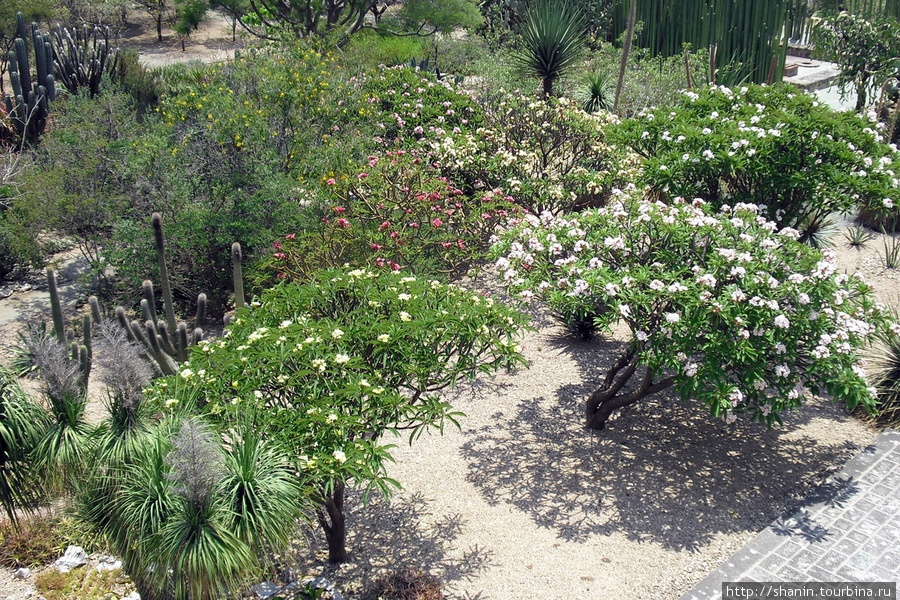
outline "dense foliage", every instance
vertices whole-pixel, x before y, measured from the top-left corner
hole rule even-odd
[[[607,207],[556,217],[549,213],[527,218],[498,245],[498,266],[509,288],[522,299],[543,298],[557,310],[588,309],[602,329],[622,321],[629,329],[628,339],[617,363],[609,370],[605,383],[587,400],[587,426],[601,430],[613,411],[673,385],[684,400],[697,400],[731,423],[741,413],[770,425],[779,422],[783,411],[798,407],[808,394],[824,392],[854,408],[860,406],[873,413],[876,407],[875,390],[867,385],[859,354],[887,324],[886,308],[872,300],[871,289],[859,277],[838,273],[833,257],[798,243],[799,232],[760,217],[757,205],[741,203],[713,210],[700,198],[690,203],[679,197],[669,204],[642,199],[633,192],[621,195]],[[624,387],[635,377],[634,386]]]

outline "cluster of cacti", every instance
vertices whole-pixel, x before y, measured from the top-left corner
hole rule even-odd
[[[32,144],[36,143],[40,134],[44,131],[49,113],[49,103],[58,96],[57,80],[71,92],[75,93],[81,88],[87,88],[92,99],[99,91],[103,73],[115,76],[118,50],[110,48],[108,27],[102,31],[95,27],[91,32],[85,24],[81,29],[73,28],[74,33],[57,25],[53,34],[40,32],[36,22],[27,27],[23,13],[17,13],[17,37],[14,42],[14,48],[8,54],[9,67],[8,71],[13,94],[5,97],[6,110],[19,136]],[[36,73],[36,79],[32,80],[29,58],[28,42],[32,44]]]
[[[82,321],[83,327],[81,344],[74,340],[74,336],[71,330],[67,331],[65,327],[56,280],[55,271],[48,267],[46,273],[50,296],[51,310],[54,327],[53,331],[59,344],[64,345],[71,354],[72,360],[80,363],[81,373],[81,388],[86,391],[91,370],[93,352],[91,340],[92,326],[92,313],[95,320],[99,322],[100,316],[99,306],[96,297],[91,297],[90,303],[91,309],[91,314],[84,314]]]
[[[157,318],[156,295],[152,281],[144,280],[140,305],[143,323],[137,320],[129,321],[124,308],[120,306],[115,309],[116,319],[126,332],[129,341],[139,342],[146,356],[153,361],[161,374],[170,375],[175,373],[177,363],[187,361],[187,347],[200,343],[204,335],[201,325],[205,322],[207,301],[206,294],[200,293],[198,297],[193,331],[189,334],[186,323],[182,322],[177,323],[167,269],[161,216],[155,212],[152,217],[155,244],[159,263],[165,319]],[[54,270],[48,267],[47,273],[54,330],[59,342],[71,348],[72,357],[81,361],[85,389],[91,366],[92,353],[91,342],[92,324],[101,322],[102,318],[98,299],[94,296],[89,297],[90,313],[83,316],[83,341],[81,345],[72,342],[66,335]],[[235,292],[235,308],[245,306],[242,275],[242,254],[240,244],[235,242],[232,246],[232,256]]]
[[[81,29],[73,28],[71,32],[58,24],[53,32],[53,58],[59,83],[65,86],[70,92],[75,93],[81,88],[88,88],[91,99],[98,94],[103,74],[107,73],[114,78],[117,73],[118,49],[111,48],[109,41],[109,28],[105,27],[102,31],[97,26],[90,30],[86,24]]]
[[[35,143],[46,126],[50,103],[57,95],[53,71],[53,51],[49,34],[41,34],[36,23],[32,23],[29,31],[22,13],[17,13],[17,37],[14,42],[14,49],[9,51],[8,58],[9,65],[8,71],[13,94],[5,98],[6,110],[19,135],[31,143]],[[31,79],[28,48],[26,40],[30,40],[33,46],[37,76],[35,80]]]

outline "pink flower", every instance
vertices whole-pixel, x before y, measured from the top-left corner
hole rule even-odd
[[[286,278],[286,274],[284,273],[278,273],[277,276],[277,278]]]
[[[336,184],[336,182],[335,178],[329,178],[326,182],[327,185],[332,186]]]
[[[372,243],[370,247],[374,250],[378,250],[382,248],[382,246],[376,243]]]
[[[385,221],[380,225],[379,230],[382,231],[390,227],[391,225],[392,224],[388,221]]]
[[[453,243],[451,242],[443,242],[442,245],[444,248],[448,248],[452,247]]]
[[[369,176],[368,175],[368,174],[364,172],[357,174],[358,179],[361,180]]]
[[[275,258],[281,259],[286,258],[286,254],[281,252],[276,252],[278,253],[274,253],[273,256]]]
[[[332,210],[337,213],[339,214],[345,212],[346,210],[346,208],[339,206],[334,206],[336,207],[332,207]]]
[[[399,236],[399,232],[397,231],[393,231],[390,235],[391,239],[397,239]]]
[[[411,228],[416,228],[418,227],[418,223],[416,222],[411,222],[407,225]]]
[[[439,227],[444,224],[443,223],[440,219],[436,218],[432,220],[431,223],[433,227]]]
[[[285,237],[285,239],[293,239],[295,238],[295,234],[287,234]]]
[[[350,223],[349,220],[342,218],[336,220],[336,225],[340,227],[345,229],[350,227]]]
[[[277,250],[281,250],[281,244],[277,241],[273,243],[273,247]]]

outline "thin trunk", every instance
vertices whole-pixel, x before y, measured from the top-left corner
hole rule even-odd
[[[542,82],[543,94],[543,98],[548,101],[553,95],[553,77],[544,77]]]
[[[615,94],[614,103],[612,113],[617,112],[624,81],[624,77],[631,48],[636,18],[636,0],[631,0],[626,35],[624,42]]]
[[[162,22],[163,16],[161,12],[156,18],[156,29],[159,43],[163,41],[162,28]]]
[[[324,531],[329,549],[329,556],[328,561],[334,564],[343,563],[349,561],[349,554],[346,548],[346,517],[344,511],[344,496],[345,488],[343,482],[337,482],[333,491],[330,495],[326,495],[323,505],[317,509],[317,517]]]

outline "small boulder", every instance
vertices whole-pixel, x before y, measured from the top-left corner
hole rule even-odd
[[[31,571],[27,568],[21,568],[14,572],[14,577],[20,579],[26,579],[31,576]]]
[[[88,560],[88,556],[82,547],[75,546],[69,546],[66,550],[63,556],[55,561],[55,565],[61,573],[69,572],[72,569],[85,565]]]

